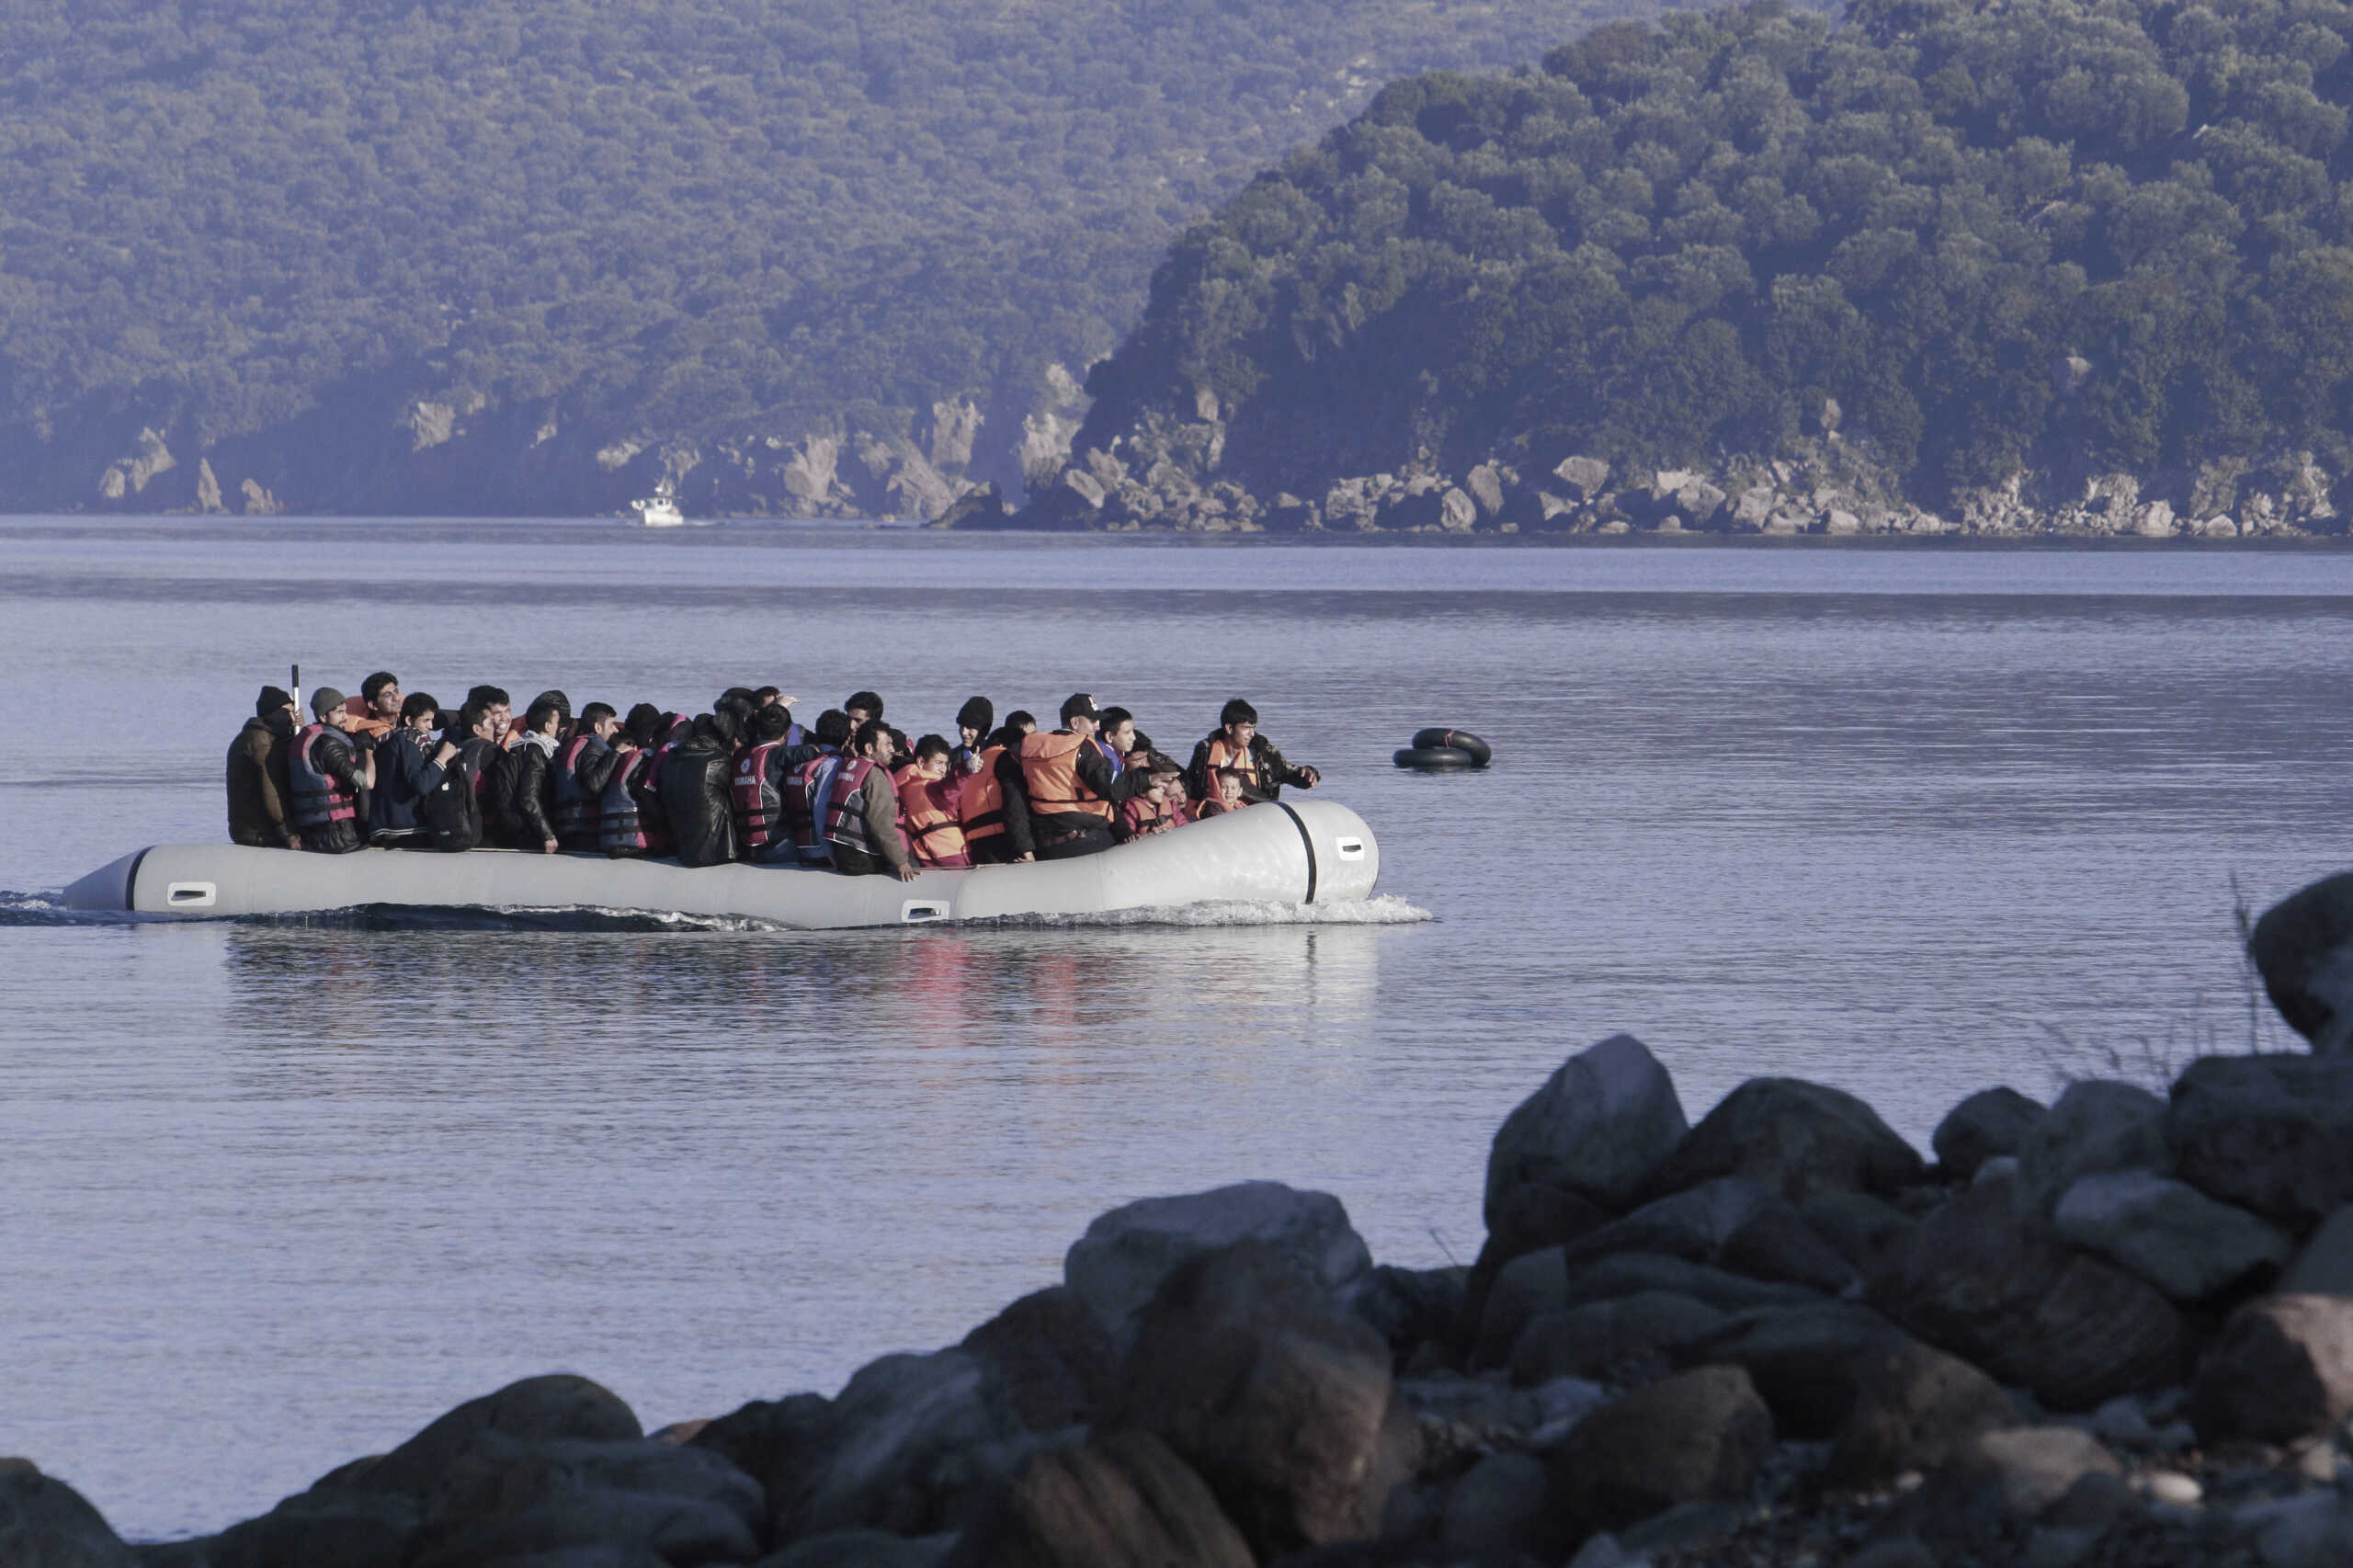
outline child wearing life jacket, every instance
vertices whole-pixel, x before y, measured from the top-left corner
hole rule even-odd
[[[1245,775],[1241,769],[1222,767],[1215,771],[1212,779],[1218,794],[1195,804],[1194,816],[1199,820],[1242,809],[1249,803],[1244,794]]]
[[[1124,803],[1114,833],[1122,842],[1184,825],[1191,819],[1185,812],[1182,770],[1173,760],[1146,748],[1130,757],[1129,767],[1150,771],[1150,782],[1146,791]]]

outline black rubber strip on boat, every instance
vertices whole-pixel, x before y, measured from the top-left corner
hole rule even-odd
[[[126,911],[136,912],[135,892],[136,879],[144,859],[153,846],[140,850],[125,878],[124,892],[124,906]]]
[[[1272,802],[1278,805],[1293,823],[1301,836],[1307,861],[1307,889],[1303,903],[1311,904],[1314,902],[1318,882],[1318,865],[1311,833],[1294,809],[1279,801]]]

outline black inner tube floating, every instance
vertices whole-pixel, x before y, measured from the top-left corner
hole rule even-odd
[[[1476,770],[1481,765],[1468,750],[1450,747],[1416,747],[1401,748],[1393,754],[1392,761],[1397,767],[1425,771]]]
[[[1484,767],[1492,762],[1492,749],[1482,738],[1469,732],[1456,729],[1427,728],[1413,735],[1409,749],[1415,751],[1458,751],[1469,756],[1472,767]],[[1398,753],[1399,766],[1418,766],[1404,762],[1404,752]],[[1438,766],[1461,766],[1453,763],[1441,763]]]

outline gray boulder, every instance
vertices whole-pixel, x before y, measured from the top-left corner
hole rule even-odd
[[[2163,1170],[2170,1164],[2163,1131],[2165,1103],[2151,1092],[2122,1082],[2086,1081],[2071,1084],[2029,1135],[2018,1155],[2019,1199],[2037,1216],[2049,1217],[2062,1194],[2085,1176],[2129,1170]]]
[[[1252,1568],[1251,1551],[1204,1481],[1160,1439],[1148,1432],[1127,1428],[1101,1433],[1033,1455],[997,1494],[986,1514],[964,1536],[948,1560],[949,1568],[1096,1568],[1107,1564],[1150,1564],[1156,1568]]]
[[[2353,1300],[2321,1295],[2274,1295],[2247,1302],[2233,1314],[2202,1359],[2191,1389],[2189,1417],[2200,1437],[2210,1443],[2234,1437],[2284,1445],[2331,1433],[2353,1412]]]
[[[939,1538],[911,1540],[877,1530],[860,1529],[833,1532],[795,1542],[762,1560],[756,1568],[934,1568],[943,1558]]]
[[[207,1568],[296,1568],[312,1562],[334,1562],[340,1568],[397,1568],[405,1559],[424,1519],[423,1503],[412,1494],[374,1492],[322,1482],[308,1491],[285,1499],[264,1515],[234,1524],[213,1540],[205,1561]]]
[[[1723,1177],[1656,1199],[1622,1219],[1566,1244],[1563,1258],[1571,1271],[1592,1259],[1616,1253],[1637,1252],[1674,1256],[1758,1278],[1799,1284],[1835,1294],[1856,1284],[1856,1274],[1842,1256],[1810,1228],[1792,1207],[1771,1191],[1742,1177]]]
[[[1559,1304],[1564,1306],[1623,1297],[1645,1290],[1663,1290],[1688,1296],[1727,1312],[1819,1304],[1824,1298],[1805,1287],[1753,1279],[1703,1264],[1664,1255],[1629,1253],[1614,1254],[1579,1267],[1573,1274],[1566,1272]]]
[[[405,1560],[414,1568],[472,1568],[502,1560],[542,1555],[577,1548],[636,1548],[676,1568],[751,1561],[760,1553],[759,1541],[738,1513],[722,1505],[694,1498],[635,1491],[586,1489],[562,1492],[525,1507],[468,1520],[460,1527],[421,1537]]]
[[[2162,1294],[2130,1274],[2043,1237],[2022,1221],[2009,1179],[1982,1179],[1919,1223],[1870,1284],[1870,1301],[1901,1326],[1926,1341],[1972,1362],[2005,1382],[2028,1386],[2048,1407],[2086,1411],[2116,1395],[2169,1382],[2177,1373],[2185,1342],[2181,1318]]]
[[[1438,522],[1440,527],[1450,532],[1461,532],[1472,529],[1479,518],[1479,509],[1472,496],[1460,487],[1448,487],[1440,498]]]
[[[2269,998],[2289,1024],[2312,1041],[2315,1055],[2335,1055],[2353,1048],[2353,873],[2340,873],[2306,886],[2264,913],[2249,936],[2248,952],[2262,977]]]
[[[1887,1201],[1868,1194],[1832,1189],[1813,1194],[1797,1210],[1808,1226],[1860,1275],[1873,1272],[1916,1222],[1912,1217]]]
[[[1369,1324],[1334,1304],[1323,1281],[1269,1244],[1250,1240],[1189,1261],[1170,1277],[1143,1315],[1127,1366],[1124,1421],[1157,1435],[1200,1475],[1260,1557],[1373,1536],[1392,1490],[1414,1474],[1420,1452],[1415,1422],[1394,1403],[1387,1346]]]
[[[635,1439],[644,1436],[637,1417],[623,1401],[592,1381],[574,1374],[550,1374],[520,1380],[489,1394],[455,1407],[382,1458],[343,1468],[319,1485],[420,1495],[439,1480],[452,1463],[488,1436],[520,1440],[579,1439],[599,1441]]]
[[[2120,1494],[2121,1465],[2090,1435],[2070,1426],[2018,1426],[1984,1433],[1967,1441],[1898,1509],[1889,1524],[1905,1527],[1947,1552],[1962,1551],[2006,1539],[2015,1528],[2052,1515],[2090,1480]]]
[[[1970,1364],[1904,1335],[1875,1346],[1854,1369],[1855,1398],[1837,1433],[1825,1475],[1833,1484],[1855,1488],[1884,1486],[1906,1471],[1933,1471],[1978,1435],[2019,1424],[2016,1408],[2003,1388]]]
[[[2045,1118],[2045,1107],[2005,1085],[1972,1094],[1949,1112],[1932,1134],[1932,1149],[1947,1174],[1964,1180],[1972,1176],[1988,1158],[2019,1155],[2035,1127]]]
[[[1703,480],[1692,479],[1678,486],[1672,494],[1673,506],[1688,526],[1695,528],[1706,528],[1715,524],[1725,510],[1728,499],[1723,490]]]
[[[1543,1462],[1527,1453],[1507,1451],[1489,1454],[1461,1477],[1447,1493],[1441,1516],[1439,1544],[1449,1559],[1507,1563],[1525,1554],[1557,1560],[1558,1549],[1565,1544],[1549,1509],[1549,1482]]]
[[[1065,1256],[1065,1280],[1122,1351],[1132,1342],[1138,1317],[1166,1279],[1185,1262],[1246,1239],[1261,1242],[1290,1257],[1332,1292],[1345,1291],[1371,1267],[1370,1251],[1352,1227],[1341,1201],[1329,1194],[1299,1191],[1277,1182],[1252,1181],[1190,1195],[1139,1199],[1097,1217]]]
[[[1515,1259],[1538,1250],[1564,1244],[1607,1225],[1613,1216],[1590,1200],[1562,1188],[1540,1183],[1524,1182],[1509,1187],[1489,1219],[1488,1233],[1466,1279],[1459,1340],[1467,1343],[1474,1339],[1491,1290],[1500,1271]]]
[[[2163,1127],[2175,1175],[2208,1195],[2294,1227],[2310,1225],[2353,1200],[2353,1056],[2212,1056],[2194,1062],[2175,1083]]]
[[[1506,499],[1503,474],[1495,463],[1482,463],[1472,468],[1464,477],[1463,486],[1483,515],[1492,518],[1503,512]]]
[[[131,1568],[134,1556],[96,1509],[66,1483],[43,1474],[29,1460],[0,1458],[0,1562],[10,1568]]]
[[[1801,1202],[1819,1190],[1838,1189],[1890,1194],[1921,1181],[1926,1171],[1918,1153],[1885,1124],[1865,1102],[1842,1091],[1796,1079],[1763,1077],[1743,1083],[1692,1129],[1653,1181],[1654,1192],[1677,1192],[1718,1177],[1739,1176],[1779,1192],[1790,1202]]]
[[[1773,1441],[1773,1419],[1745,1372],[1733,1367],[1710,1367],[1679,1373],[1635,1391],[1586,1417],[1553,1453],[1550,1467],[1555,1494],[1572,1516],[1591,1528],[1616,1529],[1686,1502],[1745,1497]]]
[[[1347,1306],[1382,1335],[1395,1361],[1401,1364],[1421,1346],[1431,1342],[1447,1343],[1453,1339],[1464,1310],[1466,1270],[1457,1267],[1428,1270],[1410,1270],[1381,1265],[1370,1271],[1346,1294]]]
[[[1725,1313],[1691,1298],[1663,1291],[1646,1291],[1537,1315],[1520,1331],[1507,1360],[1515,1385],[1532,1388],[1562,1378],[1605,1379],[1629,1366],[1638,1367],[1713,1335],[1725,1322]]]
[[[777,1401],[756,1401],[704,1425],[688,1439],[688,1446],[718,1453],[761,1483],[767,1498],[769,1535],[778,1535],[803,1504],[834,1446],[837,1420],[831,1400],[805,1392]]]
[[[1880,1313],[1855,1303],[1825,1301],[1812,1305],[1755,1309],[1725,1320],[1705,1336],[1673,1346],[1674,1358],[1682,1365],[1718,1364],[1737,1366],[1747,1371],[1783,1436],[1816,1441],[1834,1437],[1849,1419],[1864,1380],[1890,1346],[1906,1337]]]
[[[1582,456],[1572,456],[1554,465],[1552,472],[1574,501],[1590,501],[1601,494],[1606,487],[1611,471],[1608,463],[1602,460]]]
[[[1046,1441],[1021,1420],[993,1362],[972,1350],[951,1349],[926,1355],[886,1355],[858,1370],[833,1402],[824,1443],[801,1455],[799,1470],[786,1483],[790,1495],[776,1500],[779,1540],[856,1528],[871,1528],[914,1537],[961,1527],[978,1511],[994,1487]]]
[[[2281,1294],[2314,1294],[2353,1298],[2353,1204],[2335,1210],[2306,1242],[2276,1287]]]
[[[2179,1301],[2198,1301],[2243,1281],[2259,1270],[2275,1269],[2288,1262],[2292,1245],[2284,1233],[2242,1210],[2215,1201],[2186,1184],[2141,1169],[2086,1176],[2065,1189],[2054,1212],[2054,1227],[2063,1238],[2105,1257]]]
[[[1639,1195],[1685,1135],[1688,1126],[1668,1074],[1634,1036],[1620,1034],[1607,1039],[1571,1058],[1508,1116],[1493,1142],[1486,1174],[1484,1214],[1492,1231],[1506,1193],[1519,1185],[1533,1183],[1565,1189],[1609,1209],[1622,1209]]]
[[[960,1347],[984,1358],[995,1367],[1006,1398],[1025,1426],[1035,1432],[1054,1432],[1093,1421],[1115,1399],[1120,1380],[1120,1351],[1082,1297],[1065,1286],[1036,1291],[1019,1299],[967,1335]]]

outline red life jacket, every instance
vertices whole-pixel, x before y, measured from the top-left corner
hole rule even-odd
[[[875,852],[860,801],[861,788],[875,766],[869,758],[842,758],[827,787],[822,812],[822,835],[826,842],[871,854]]]
[[[893,778],[899,791],[901,830],[915,860],[924,866],[962,868],[971,864],[962,826],[957,817],[938,798],[938,782],[923,775],[913,763],[894,772]]]
[[[996,765],[1006,747],[991,746],[979,754],[980,770],[964,777],[959,801],[958,814],[966,848],[990,838],[1004,835],[1006,831],[1003,783],[995,772]]]
[[[327,726],[315,722],[301,731],[290,748],[288,760],[290,799],[289,818],[290,825],[298,831],[324,826],[332,822],[351,821],[357,817],[357,791],[320,768],[312,759],[312,749]]]
[[[599,801],[583,790],[577,777],[577,767],[585,749],[597,740],[593,735],[583,733],[564,744],[554,759],[551,769],[554,807],[551,824],[560,839],[577,844],[598,834]]]
[[[779,836],[783,799],[769,776],[768,762],[783,741],[770,741],[753,745],[739,755],[731,778],[730,802],[738,846],[747,851],[761,851]]]

